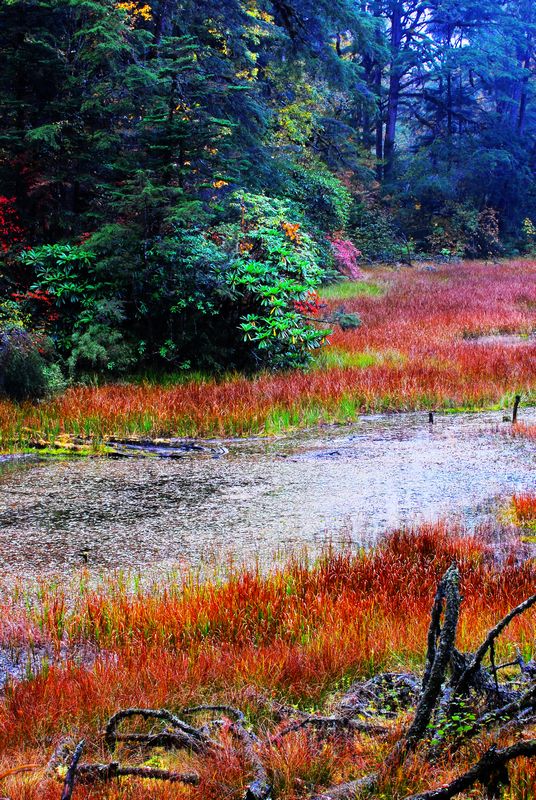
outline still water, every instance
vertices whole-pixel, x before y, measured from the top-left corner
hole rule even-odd
[[[240,560],[258,557],[267,563],[279,553],[306,545],[316,551],[327,540],[371,544],[394,526],[453,516],[471,526],[490,518],[500,502],[516,491],[536,490],[536,444],[504,435],[510,426],[501,422],[502,413],[437,415],[434,426],[421,414],[363,416],[352,426],[330,427],[269,439],[252,439],[207,443],[209,449],[183,452],[179,458],[139,457],[134,453],[130,458],[30,461],[0,464],[0,553],[4,571],[20,573],[64,571],[87,562],[89,568],[146,567],[167,569],[176,562],[194,564],[233,555]],[[536,423],[536,409],[523,409],[523,420]]]

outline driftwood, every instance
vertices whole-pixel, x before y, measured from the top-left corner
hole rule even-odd
[[[431,612],[423,681],[410,674],[385,673],[351,686],[329,715],[310,714],[251,690],[250,695],[260,705],[269,709],[273,719],[286,724],[266,741],[276,747],[286,736],[299,731],[313,731],[316,736],[329,737],[362,733],[372,736],[385,736],[390,730],[375,719],[415,707],[413,718],[402,738],[395,744],[379,771],[331,788],[309,800],[352,800],[365,792],[370,794],[419,747],[427,748],[428,758],[439,759],[449,755],[453,746],[492,729],[498,737],[513,729],[518,733],[536,721],[536,664],[524,662],[520,654],[513,661],[497,665],[495,661],[495,641],[513,619],[536,605],[536,594],[512,610],[491,629],[475,653],[465,654],[456,649],[455,644],[461,600],[458,568],[453,564],[439,582]],[[145,750],[157,747],[188,750],[198,757],[209,758],[222,747],[217,735],[222,728],[229,731],[252,776],[242,800],[271,800],[272,790],[269,775],[262,758],[261,740],[249,728],[242,710],[226,705],[198,705],[183,709],[179,716],[165,709],[127,708],[114,714],[105,727],[104,740],[112,753],[120,742]],[[73,743],[61,742],[48,765],[51,772],[61,764],[69,764],[63,787],[62,800],[71,800],[76,781],[87,784],[105,782],[118,778],[146,778],[197,786],[200,779],[196,773],[120,764],[116,759],[107,764],[80,763],[84,742],[73,748]],[[498,798],[501,787],[508,785],[508,764],[515,758],[536,756],[536,739],[523,739],[499,750],[493,745],[471,768],[447,785],[409,796],[406,800],[448,800],[480,781],[490,800]],[[126,732],[118,730],[124,721],[135,719],[160,722],[165,726],[160,730]],[[503,669],[515,666],[521,671],[518,680],[501,683],[498,675]],[[210,718],[199,727],[183,720],[200,714]],[[459,722],[468,707],[472,713]],[[489,655],[490,667],[484,666],[485,657]]]

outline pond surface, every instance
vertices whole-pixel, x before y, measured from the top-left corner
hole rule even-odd
[[[536,490],[536,448],[533,442],[509,437],[501,413],[436,415],[434,425],[428,424],[426,413],[364,416],[351,426],[327,427],[277,438],[208,443],[214,450],[183,452],[181,458],[80,459],[0,464],[0,553],[5,571],[20,572],[64,571],[87,562],[90,568],[169,566],[178,562],[196,564],[233,553],[239,560],[258,557],[269,562],[277,553],[305,545],[317,549],[327,540],[371,544],[394,526],[454,515],[470,526],[482,522],[496,511],[496,504],[516,491]],[[536,423],[536,409],[522,409],[522,420]]]

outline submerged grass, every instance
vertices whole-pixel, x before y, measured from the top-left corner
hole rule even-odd
[[[39,404],[0,402],[0,450],[32,446],[39,439],[49,443],[65,434],[89,437],[99,443],[111,436],[236,436],[277,431],[321,422],[345,422],[364,412],[430,409],[471,410],[509,406],[514,395],[523,394],[523,402],[534,402],[536,379],[534,364],[536,341],[527,339],[514,344],[497,339],[483,344],[473,337],[502,332],[528,333],[536,328],[536,261],[519,261],[490,265],[475,262],[443,266],[433,272],[414,269],[380,270],[383,294],[363,294],[360,281],[354,289],[359,292],[344,299],[345,311],[358,313],[363,324],[356,330],[334,330],[330,346],[318,354],[310,372],[293,371],[281,374],[263,374],[251,379],[238,375],[209,378],[199,374],[189,381],[181,374],[176,381],[155,383],[153,376],[143,382],[71,388],[62,396]],[[341,299],[333,288],[332,297],[324,299],[329,307],[337,307]],[[340,291],[351,292],[353,284],[340,284]]]
[[[329,710],[332,700],[354,680],[386,670],[419,670],[423,666],[430,609],[438,579],[453,560],[459,564],[464,599],[457,646],[464,651],[474,650],[490,627],[512,607],[535,591],[536,562],[519,560],[514,552],[503,552],[499,561],[487,534],[470,535],[457,526],[440,523],[394,533],[373,551],[328,550],[312,564],[305,553],[264,574],[258,568],[234,567],[211,578],[192,572],[175,573],[152,583],[119,573],[96,582],[84,571],[70,581],[41,580],[35,588],[4,586],[1,597],[0,638],[3,653],[48,652],[49,665],[7,686],[0,703],[0,772],[27,764],[38,765],[29,773],[7,776],[0,784],[0,791],[14,799],[58,798],[58,784],[47,775],[45,767],[52,750],[62,737],[86,738],[88,759],[106,760],[100,732],[106,719],[119,708],[130,706],[180,708],[200,702],[227,702],[242,707],[261,732],[261,746],[279,800],[295,800],[337,780],[367,772],[380,762],[393,741],[378,741],[362,734],[325,742],[301,731],[277,746],[269,736],[278,726],[259,698],[263,694],[309,709]],[[240,798],[247,769],[226,749],[209,760],[157,751],[159,762],[181,768],[187,763],[202,774],[199,790],[122,781],[99,788],[77,787],[76,800],[95,798],[128,800],[189,797],[208,800]],[[430,764],[417,758],[408,775],[394,775],[385,797],[401,798],[408,791],[442,782],[486,743],[455,753],[450,764]],[[508,661],[520,650],[526,660],[532,658],[536,628],[535,615],[526,614],[516,619],[499,640],[496,657]],[[508,797],[525,800],[524,786],[533,786],[536,776],[534,764],[517,765]],[[391,722],[394,736],[399,734],[402,717]],[[145,757],[132,751],[123,757],[140,762]]]

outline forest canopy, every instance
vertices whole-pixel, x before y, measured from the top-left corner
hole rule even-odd
[[[359,262],[402,261],[414,252],[437,258],[489,258],[530,253],[536,248],[536,7],[532,0],[314,0],[4,0],[0,7],[0,358],[2,388],[17,399],[42,394],[70,379],[99,374],[118,376],[148,367],[215,370],[301,367],[326,339],[330,326],[319,314],[317,287],[339,273],[356,278]]]

